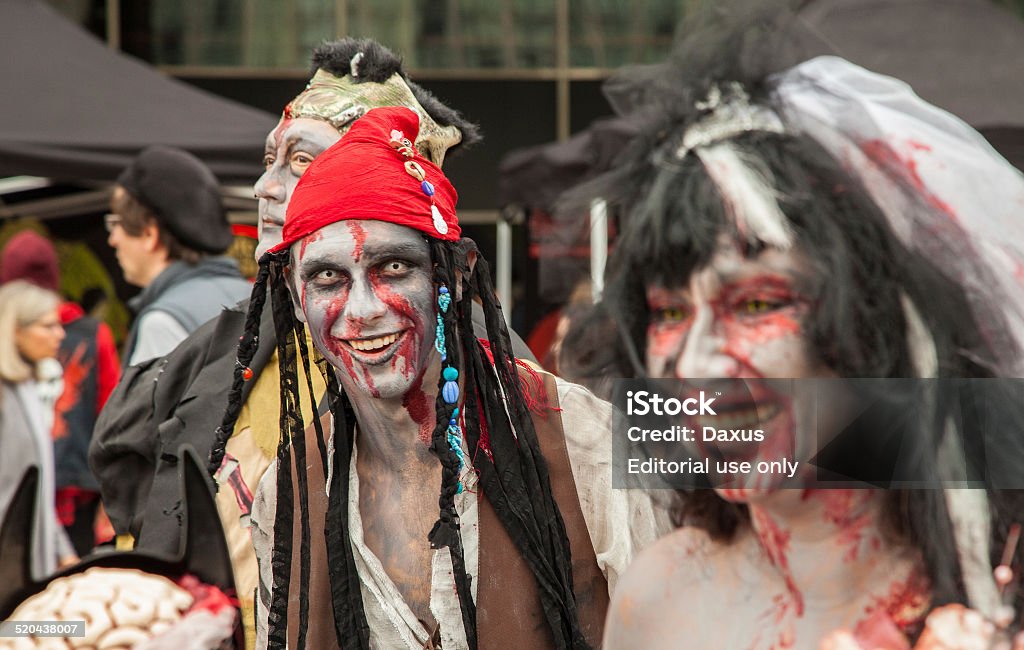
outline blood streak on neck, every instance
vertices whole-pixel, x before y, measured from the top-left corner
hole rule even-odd
[[[789,563],[789,549],[790,533],[786,531],[775,521],[761,509],[756,507],[751,509],[751,514],[755,529],[763,547],[767,554],[770,562],[779,569],[785,582],[787,589],[795,604],[795,612],[798,617],[803,615],[804,608],[803,595],[795,583]]]
[[[874,492],[867,490],[815,490],[810,495],[822,501],[824,519],[838,529],[838,542],[846,549],[843,555],[843,561],[849,563],[857,560],[862,550],[877,552],[881,547],[881,539],[873,524],[875,520],[874,510],[869,506]]]
[[[403,397],[402,404],[409,414],[411,419],[419,425],[419,438],[422,443],[429,445],[435,423],[433,421],[434,412],[430,405],[429,399],[422,387],[422,375],[415,380],[413,384]]]

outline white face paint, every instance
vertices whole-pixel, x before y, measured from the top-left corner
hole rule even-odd
[[[283,118],[275,129],[268,136],[265,147],[264,161],[265,171],[253,188],[259,201],[258,214],[259,239],[255,254],[257,261],[269,249],[281,242],[287,206],[298,180],[316,157],[340,139],[342,134],[327,121],[311,118]]]
[[[317,348],[338,371],[338,377],[347,390],[365,393],[377,398],[403,397],[419,380],[434,354],[435,293],[432,278],[432,263],[428,244],[418,231],[391,223],[371,220],[349,220],[327,225],[292,245],[290,277],[297,302]]]
[[[805,448],[815,437],[805,433],[808,405],[793,396],[776,391],[781,383],[757,380],[809,378],[836,376],[812,352],[803,329],[811,306],[802,292],[809,265],[803,253],[766,248],[752,257],[745,257],[739,244],[725,237],[707,266],[695,271],[685,283],[673,287],[651,286],[646,290],[650,321],[647,332],[646,363],[650,376],[691,380],[748,380],[743,382],[722,381],[724,395],[717,399],[717,417],[694,424],[699,432],[704,424],[729,423],[735,429],[763,429],[766,438],[760,443],[744,442],[710,443],[697,450],[704,457],[755,462],[808,457]],[[753,473],[718,491],[731,500],[749,500],[755,493],[773,490],[777,477]]]

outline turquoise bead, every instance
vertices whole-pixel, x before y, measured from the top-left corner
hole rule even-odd
[[[447,404],[454,404],[458,402],[459,392],[458,384],[454,381],[447,381],[442,388],[442,397]]]
[[[457,369],[453,367],[449,366],[443,370],[443,378],[447,381],[457,381],[459,374]]]

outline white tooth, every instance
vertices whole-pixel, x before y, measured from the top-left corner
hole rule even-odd
[[[757,409],[757,415],[760,421],[764,422],[771,419],[776,414],[777,410],[774,404],[760,404]]]
[[[391,344],[398,339],[398,334],[393,334],[371,339],[353,339],[349,341],[350,345],[355,349],[361,351],[370,351],[377,350]]]

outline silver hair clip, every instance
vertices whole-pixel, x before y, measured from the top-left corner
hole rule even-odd
[[[782,121],[775,112],[765,107],[750,103],[749,96],[738,82],[730,82],[721,86],[717,83],[711,86],[706,99],[695,104],[696,109],[711,112],[686,129],[680,145],[674,154],[677,159],[682,159],[691,151],[734,137],[744,132],[759,131],[781,133],[785,131]]]

